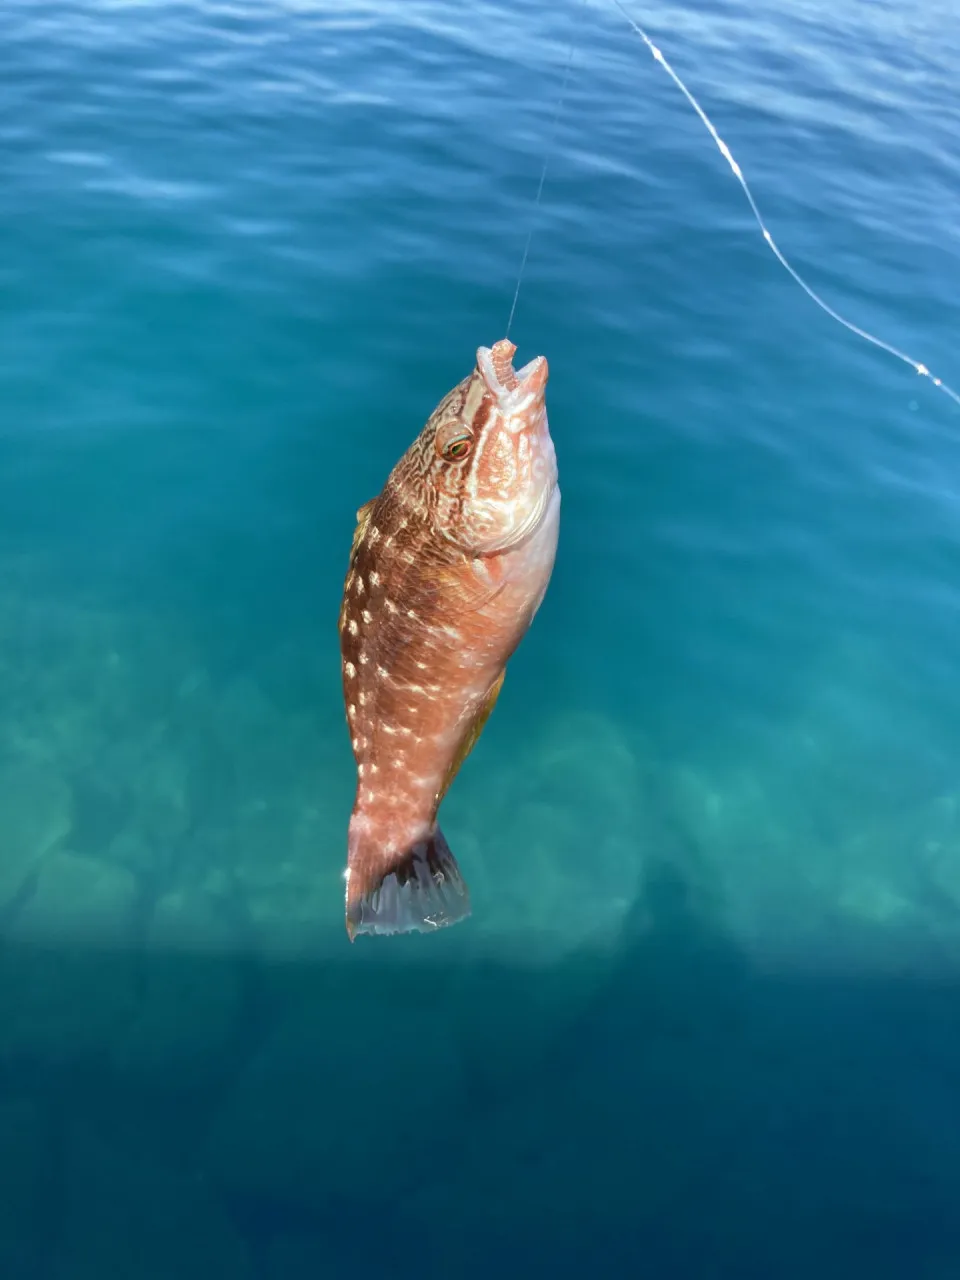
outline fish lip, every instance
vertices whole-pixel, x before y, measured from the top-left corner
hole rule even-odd
[[[491,347],[479,347],[477,351],[477,369],[489,391],[496,397],[501,411],[511,417],[542,408],[549,371],[546,356],[536,356],[518,371],[513,370],[512,357],[517,347],[504,337]]]

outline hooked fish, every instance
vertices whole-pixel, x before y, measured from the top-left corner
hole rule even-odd
[[[428,931],[460,921],[470,914],[469,890],[436,820],[439,807],[458,771],[479,738],[502,687],[506,667],[543,600],[553,570],[559,533],[560,497],[556,459],[544,402],[549,364],[541,355],[516,372],[511,363],[516,347],[505,339],[477,351],[475,369],[440,401],[421,432],[393,468],[381,493],[358,510],[339,619],[343,691],[357,774],[357,788],[348,831],[345,916],[348,935]]]

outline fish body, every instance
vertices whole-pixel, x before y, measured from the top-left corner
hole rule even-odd
[[[339,619],[344,700],[357,771],[357,789],[349,825],[346,882],[346,928],[351,941],[359,933],[427,932],[465,918],[471,912],[468,888],[436,821],[440,802],[476,741],[499,693],[508,660],[519,645],[544,597],[553,569],[558,540],[560,505],[556,458],[544,407],[548,362],[540,355],[518,372],[512,368],[513,345],[505,338],[491,348],[479,347],[474,370],[445,396],[390,474],[381,493],[358,511]]]

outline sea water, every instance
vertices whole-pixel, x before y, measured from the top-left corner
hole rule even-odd
[[[331,1277],[633,1274],[667,1278],[954,1277],[960,1264],[960,1023],[960,594],[960,410],[925,379],[829,320],[777,263],[703,124],[611,3],[358,0],[6,0],[0,38],[0,1272],[6,1280],[295,1280]],[[564,508],[556,576],[483,737],[444,805],[444,829],[473,893],[472,919],[440,936],[346,941],[342,873],[355,774],[342,710],[336,620],[354,519],[440,398],[504,332],[528,232],[531,247],[511,334],[521,363],[545,353]],[[831,306],[959,385],[960,16],[950,3],[724,1],[631,8],[699,98],[736,155],[779,246]]]

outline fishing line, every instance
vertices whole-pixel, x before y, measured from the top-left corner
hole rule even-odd
[[[931,373],[928,367],[897,348],[848,320],[821,298],[806,282],[786,259],[763,220],[748,184],[737,161],[700,104],[654,42],[634,19],[620,0],[611,0],[633,30],[645,43],[655,59],[672,79],[701,119],[743,190],[766,242],[781,264],[813,301],[833,319],[850,331],[912,367],[919,375],[929,378],[935,386],[960,406],[960,396],[949,386]]]
[[[571,41],[568,53],[563,82],[555,107],[550,129],[531,221],[527,236],[505,333],[508,339],[513,321],[521,286],[525,273],[534,227],[533,223],[539,211],[549,162],[553,147],[557,125],[565,98],[570,74],[573,65],[574,45]]]

